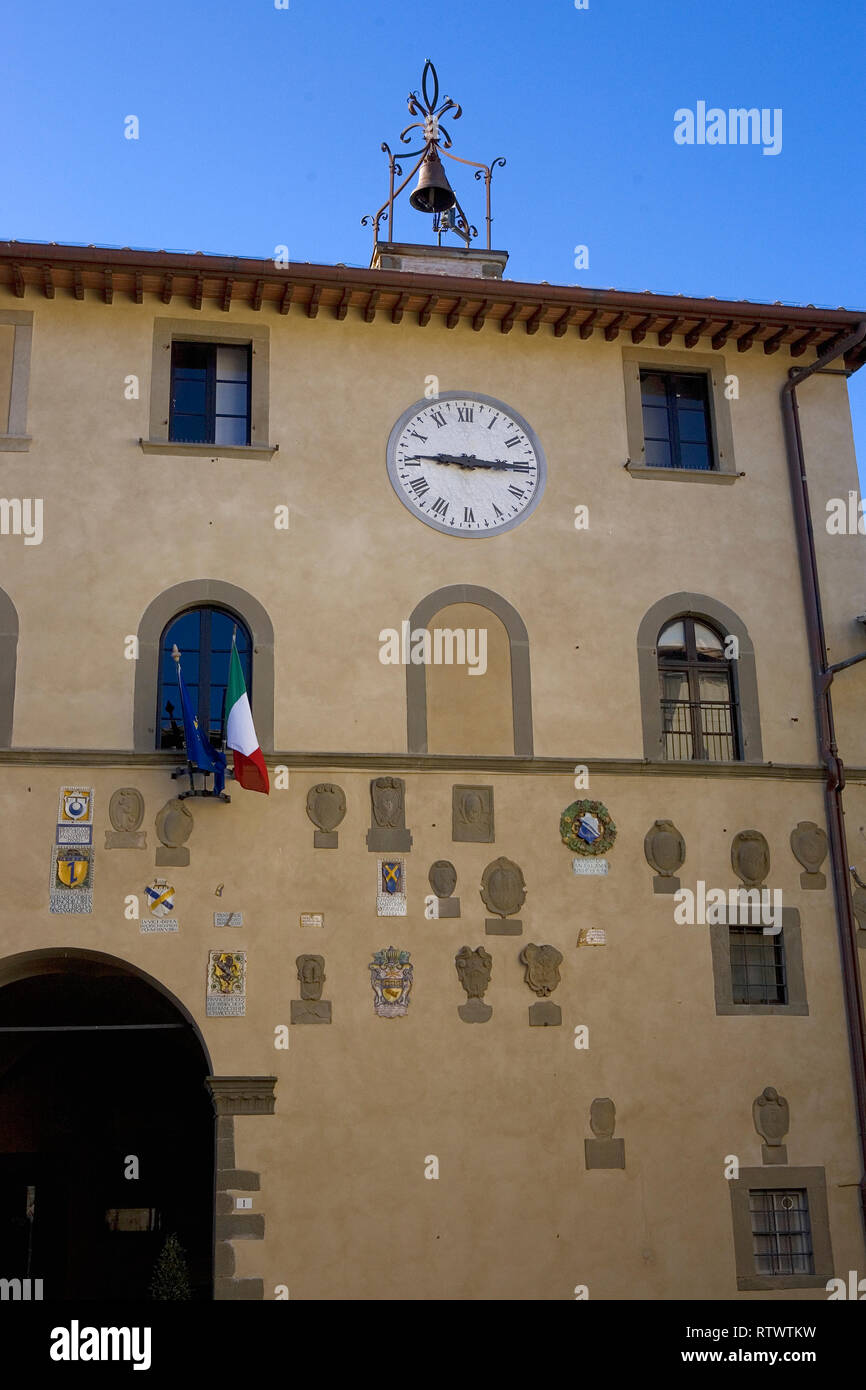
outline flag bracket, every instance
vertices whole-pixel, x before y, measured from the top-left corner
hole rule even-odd
[[[191,797],[217,799],[227,803],[231,803],[231,797],[224,792],[218,793],[206,787],[206,779],[214,774],[195,766],[189,761],[186,768],[181,767],[171,773],[172,780],[189,775],[190,785],[189,789],[178,793],[177,799],[182,800]],[[194,773],[199,773],[203,779],[203,784],[201,788],[196,787],[194,779]]]

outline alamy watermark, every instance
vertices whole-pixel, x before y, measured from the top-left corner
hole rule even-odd
[[[674,114],[674,141],[680,145],[746,145],[763,145],[762,155],[778,155],[782,149],[782,108],[735,108],[725,109],[707,106],[706,101],[698,100],[695,112],[688,108],[678,108]]]
[[[39,498],[0,498],[0,536],[12,535],[23,536],[25,545],[38,545],[42,543],[43,535],[43,499]]]
[[[782,929],[782,890],[763,888],[708,888],[703,880],[697,880],[696,891],[681,887],[673,894],[674,920],[677,924],[694,925],[725,925],[762,926],[764,935],[777,935]]]
[[[431,631],[425,628],[412,630],[409,620],[403,620],[400,629],[382,629],[379,634],[379,659],[382,664],[449,665],[466,665],[470,676],[485,675],[487,668],[487,629],[462,629],[436,628]]]

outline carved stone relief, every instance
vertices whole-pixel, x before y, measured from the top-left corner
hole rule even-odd
[[[772,1087],[765,1087],[761,1095],[754,1099],[752,1110],[754,1124],[757,1132],[763,1140],[762,1151],[764,1164],[787,1164],[787,1151],[784,1140],[789,1128],[790,1119],[788,1102]]]
[[[404,851],[410,849],[413,841],[411,833],[405,826],[405,784],[403,779],[395,777],[381,777],[372,780],[370,785],[372,806],[371,826],[367,833],[366,842],[369,851]]]
[[[449,860],[438,860],[433,863],[428,872],[428,880],[433,893],[438,901],[436,905],[437,910],[436,915],[440,918],[460,918],[460,899],[453,896],[457,878],[456,868]]]
[[[145,811],[144,799],[140,791],[132,786],[116,789],[109,801],[109,818],[113,829],[105,832],[105,849],[129,848],[134,849],[146,849],[146,832],[140,829]]]
[[[296,959],[297,973],[299,984],[300,999],[291,1001],[291,1022],[300,1024],[331,1023],[331,1002],[321,998],[324,983],[326,978],[324,957],[317,954],[301,954]]]
[[[614,1102],[608,1097],[594,1099],[590,1108],[590,1125],[594,1138],[585,1140],[585,1163],[587,1169],[625,1169],[624,1140],[615,1138],[616,1110]]]
[[[731,862],[735,873],[746,888],[761,887],[765,882],[770,870],[770,854],[767,840],[760,831],[749,829],[738,833],[733,839],[731,847]]]
[[[828,852],[828,839],[825,831],[815,823],[810,821],[800,821],[791,832],[790,841],[792,852],[801,865],[804,871],[800,876],[801,888],[807,890],[817,890],[826,888],[826,877],[820,870]]]
[[[655,893],[674,893],[680,889],[680,880],[676,875],[686,858],[686,846],[682,834],[670,820],[661,819],[655,821],[645,837],[644,848],[646,860],[655,871],[653,889]]]
[[[194,819],[185,801],[174,799],[168,801],[157,814],[155,824],[157,833],[161,846],[156,852],[156,866],[188,867],[191,855],[185,845],[194,827]]]
[[[455,956],[455,964],[459,980],[467,995],[468,1002],[458,1007],[458,1013],[461,1019],[468,1023],[482,1023],[488,1021],[492,1015],[493,1007],[483,1003],[483,997],[488,987],[492,970],[492,956],[481,946],[474,950],[465,945]]]
[[[508,922],[504,920],[520,910],[525,900],[526,892],[525,880],[520,866],[506,857],[500,857],[487,865],[483,873],[480,893],[485,906],[492,912],[497,914],[499,918],[485,919],[485,929],[488,934],[522,935],[522,922],[518,919]]]
[[[306,801],[306,810],[308,817],[316,827],[313,843],[315,848],[337,848],[339,840],[337,829],[346,815],[346,800],[344,791],[340,786],[330,783],[321,783],[311,787],[308,791]]]
[[[562,954],[554,946],[547,944],[539,946],[531,942],[520,951],[519,959],[525,968],[524,981],[539,998],[539,1002],[529,1008],[529,1026],[557,1026],[561,1024],[561,1009],[547,998],[560,983],[559,968],[563,960]]]
[[[491,843],[495,840],[494,821],[493,787],[488,786],[454,785],[452,789],[452,840],[458,842]]]

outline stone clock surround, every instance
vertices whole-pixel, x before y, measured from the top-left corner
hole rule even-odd
[[[454,604],[471,603],[487,609],[500,619],[507,632],[510,650],[514,755],[520,757],[532,757],[534,752],[532,717],[530,664],[528,631],[517,610],[500,595],[479,585],[457,584],[443,587],[429,594],[420,601],[409,617],[410,631],[427,627],[432,618],[443,609]],[[408,663],[406,667],[407,691],[407,748],[409,753],[427,753],[427,709],[426,666]]]

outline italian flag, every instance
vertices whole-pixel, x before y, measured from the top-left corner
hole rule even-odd
[[[248,696],[236,647],[233,641],[231,650],[229,674],[226,697],[227,722],[226,727],[226,745],[234,751],[234,778],[243,788],[269,794],[269,782],[267,770],[254,727]]]

